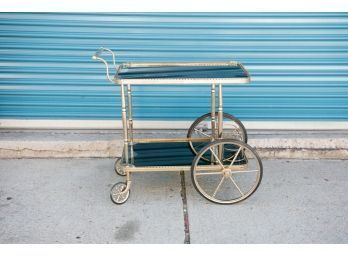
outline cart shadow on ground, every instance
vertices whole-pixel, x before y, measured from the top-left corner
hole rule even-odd
[[[113,159],[21,159],[17,160],[0,160],[0,243],[184,243],[185,233],[181,181],[180,174],[176,172],[166,172],[139,174],[132,175],[133,182],[130,197],[124,205],[114,205],[109,198],[109,190],[113,184],[124,179],[113,172]],[[264,177],[261,185],[254,195],[239,204],[224,206],[209,202],[196,192],[191,182],[191,175],[186,172],[186,189],[191,243],[347,243],[348,233],[347,217],[348,209],[348,198],[345,192],[348,184],[346,173],[348,169],[348,161],[298,160],[264,160]]]

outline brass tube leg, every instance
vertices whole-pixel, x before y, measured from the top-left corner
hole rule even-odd
[[[221,139],[222,139],[223,127],[223,101],[222,88],[222,84],[219,84],[218,99],[218,138]],[[218,149],[219,155],[219,159],[222,160],[223,158],[223,145],[219,146],[219,151]]]
[[[131,161],[132,165],[134,163],[134,159],[133,144],[133,120],[132,115],[133,117],[132,106],[132,92],[131,85],[129,84],[127,85],[128,111],[128,139],[130,147]]]
[[[127,86],[128,105],[128,139],[131,145],[133,142],[133,126],[132,109],[132,93],[131,86],[129,83]]]
[[[215,104],[216,96],[215,84],[212,84],[211,89],[211,122],[212,136],[212,140],[213,142],[216,138],[216,121],[215,108],[216,102]],[[211,155],[211,161],[213,164],[214,160],[214,156],[212,155]],[[211,149],[214,151],[215,151],[215,149]]]
[[[129,161],[128,158],[128,134],[126,109],[126,104],[125,95],[124,84],[121,84],[121,99],[122,117],[123,132],[124,144],[124,156],[126,163],[127,165]]]
[[[216,138],[215,131],[216,122],[215,107],[216,104],[215,103],[216,95],[215,84],[212,84],[211,89],[211,122],[212,136],[214,140]]]
[[[222,138],[223,126],[223,106],[222,89],[222,84],[219,84],[218,102],[218,138]]]

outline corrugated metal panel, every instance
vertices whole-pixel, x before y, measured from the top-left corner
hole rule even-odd
[[[105,81],[105,71],[102,65],[91,60],[91,55],[101,46],[117,50],[117,62],[144,61],[214,61],[235,60],[243,63],[249,70],[253,80],[250,86],[224,87],[225,110],[244,120],[348,120],[348,13],[0,13],[0,118],[35,119],[111,119],[120,118],[120,108],[119,89]],[[155,86],[134,87],[135,118],[166,120],[193,119],[209,110],[210,96],[209,86],[171,86],[159,88]]]

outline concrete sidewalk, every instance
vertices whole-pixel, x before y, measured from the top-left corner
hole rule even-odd
[[[122,131],[118,130],[0,130],[0,158],[55,158],[104,157],[108,158],[120,156],[123,148]],[[248,143],[257,149],[261,157],[266,158],[317,159],[348,159],[348,130],[315,131],[305,130],[300,131],[272,130],[248,130]],[[135,134],[137,138],[163,138],[186,137],[187,130],[136,130]]]
[[[113,159],[13,159],[0,161],[0,243],[184,243],[183,206],[181,196],[180,174],[176,173],[150,173],[133,175],[133,183],[129,200],[123,205],[114,205],[109,198],[109,190],[114,183],[124,180],[113,172]],[[196,243],[348,243],[348,197],[347,193],[348,183],[348,161],[336,160],[283,160],[264,160],[264,178],[258,191],[250,198],[236,205],[224,206],[214,204],[201,197],[194,189],[190,180],[190,174],[186,173],[186,179],[191,242]]]

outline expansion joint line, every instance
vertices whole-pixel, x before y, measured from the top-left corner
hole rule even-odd
[[[183,171],[180,172],[181,180],[181,196],[183,204],[183,208],[184,224],[184,228],[185,236],[184,243],[186,244],[190,244],[190,240],[189,221],[188,215],[187,200],[186,193],[185,176],[185,172]]]

